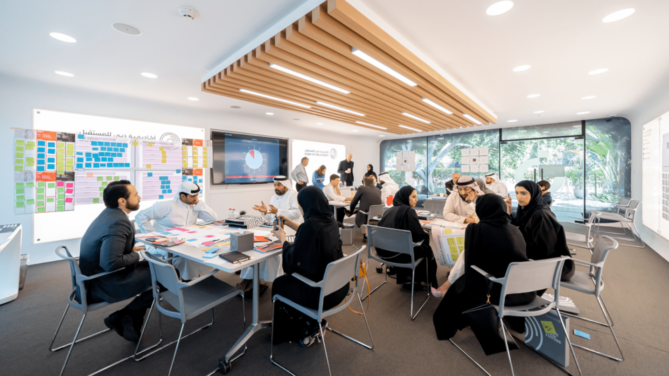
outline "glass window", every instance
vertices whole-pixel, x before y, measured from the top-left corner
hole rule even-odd
[[[502,128],[502,141],[506,141],[530,139],[540,139],[553,137],[576,136],[582,136],[582,122],[580,121],[550,124],[511,128]]]
[[[394,181],[400,186],[410,185],[414,187],[421,198],[426,198],[430,194],[426,182],[428,181],[427,166],[427,137],[418,137],[416,138],[389,140],[385,140],[381,142],[380,147],[381,167],[380,172],[388,172]],[[415,151],[415,166],[414,171],[396,171],[396,160],[397,152],[403,152],[406,151]]]

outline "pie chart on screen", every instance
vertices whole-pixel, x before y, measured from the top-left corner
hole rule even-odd
[[[245,158],[245,162],[248,167],[248,168],[256,170],[257,169],[261,167],[263,163],[263,157],[261,153],[257,150],[253,149],[247,152]]]

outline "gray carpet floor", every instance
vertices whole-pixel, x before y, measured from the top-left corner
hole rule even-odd
[[[604,277],[606,285],[603,295],[610,310],[625,357],[624,362],[616,362],[579,349],[575,352],[585,375],[667,375],[669,363],[669,300],[665,297],[669,283],[669,264],[649,248],[639,249],[622,246],[611,254],[606,264]],[[435,374],[484,375],[479,369],[447,341],[437,341],[431,318],[440,300],[431,298],[414,322],[409,317],[410,294],[391,281],[372,295],[368,315],[375,346],[372,352],[329,332],[324,336],[334,375],[430,375]],[[48,347],[64,309],[70,286],[69,268],[65,261],[29,266],[27,282],[16,301],[0,306],[0,375],[59,375],[67,350],[51,353]],[[216,369],[218,360],[232,345],[244,329],[241,317],[242,300],[235,299],[215,309],[216,320],[213,326],[181,341],[172,375],[205,375]],[[75,346],[65,375],[86,375],[133,353],[134,346],[111,331]],[[270,330],[264,330],[249,340],[247,353],[232,364],[232,375],[281,375],[286,374],[270,362]],[[275,347],[275,358],[298,375],[327,374],[323,347],[315,345],[306,349],[294,343],[286,343]],[[174,352],[173,346],[141,362],[126,361],[106,371],[102,375],[166,375]],[[494,375],[510,374],[506,353],[485,357],[470,329],[464,329],[453,339]],[[561,371],[522,345],[511,353],[517,375],[565,375]],[[617,349],[608,329],[573,319],[571,327],[591,334],[591,341],[572,336],[574,342],[616,355]],[[331,327],[365,342],[369,341],[362,317],[346,310],[328,320]],[[562,294],[572,298],[580,308],[582,315],[599,320],[604,319],[594,297],[564,290]],[[82,331],[83,336],[104,329],[103,318],[124,305],[120,303],[88,315]],[[70,310],[55,345],[71,341],[81,318],[80,311]],[[177,320],[163,317],[163,328],[166,342],[177,338],[180,325]],[[143,344],[154,343],[158,337],[158,321],[155,311],[150,320]],[[270,320],[272,307],[269,290],[261,297],[260,318]],[[209,322],[211,315],[204,315],[187,324],[185,333]],[[219,273],[217,277],[233,285],[238,281],[238,276]],[[373,287],[383,278],[372,269],[369,276]],[[444,283],[448,267],[439,267],[439,280]],[[589,251],[580,250],[576,257],[589,261]],[[245,300],[247,321],[251,319],[251,301]],[[568,371],[578,374],[572,360]],[[416,304],[420,304],[425,295],[415,297]],[[361,245],[361,236],[357,233],[356,244]],[[355,302],[352,308],[360,310]]]

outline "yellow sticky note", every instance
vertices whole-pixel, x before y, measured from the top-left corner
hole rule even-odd
[[[58,167],[57,170],[57,174],[61,174],[60,175],[64,174],[65,170],[64,168]]]
[[[34,157],[27,157],[26,160],[26,165],[29,167],[33,167],[35,166],[35,162]]]
[[[63,142],[57,142],[57,148],[63,148],[65,147],[65,143]]]
[[[457,246],[453,245],[449,245],[449,248],[451,253],[456,253],[457,255]]]
[[[146,166],[147,169],[150,169],[151,167],[150,163],[149,165],[148,163]]]
[[[162,163],[166,163],[166,159],[162,159],[161,162]]]
[[[25,146],[26,148],[26,150],[34,150],[35,146],[35,142],[33,141],[28,141]]]
[[[455,239],[451,237],[449,238],[447,238],[447,243],[450,245],[454,245],[452,246],[456,245]]]
[[[148,145],[150,147],[154,146],[153,145],[153,143],[149,142]]]
[[[457,244],[462,245],[460,244],[464,245],[464,237],[457,237]]]
[[[164,147],[159,147],[160,152],[161,151],[164,151]]]
[[[138,142],[137,141],[133,141],[132,144],[134,146],[138,146]]]
[[[452,234],[452,229],[448,228],[444,228],[443,230],[443,234],[445,235],[449,235]]]
[[[16,140],[16,145],[23,145],[25,144],[25,140],[21,139],[16,139],[15,142]]]

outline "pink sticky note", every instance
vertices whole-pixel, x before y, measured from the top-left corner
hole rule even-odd
[[[73,203],[73,198],[66,198],[65,201],[67,203]]]
[[[190,234],[196,233],[196,231],[189,231],[191,232],[187,232]]]
[[[208,235],[205,237],[209,238],[214,237],[214,235]]]
[[[66,187],[69,188],[74,188],[74,183],[66,183]]]
[[[173,228],[169,229],[164,230],[166,231],[173,231],[179,229],[177,228]]]
[[[57,185],[55,186],[60,187],[64,187],[65,185],[65,183],[63,182],[57,182]]]
[[[206,246],[209,246],[215,244],[215,242],[211,241],[207,241],[209,242],[203,242],[202,244]]]
[[[66,189],[66,194],[73,194],[74,190],[73,188],[70,188]]]

